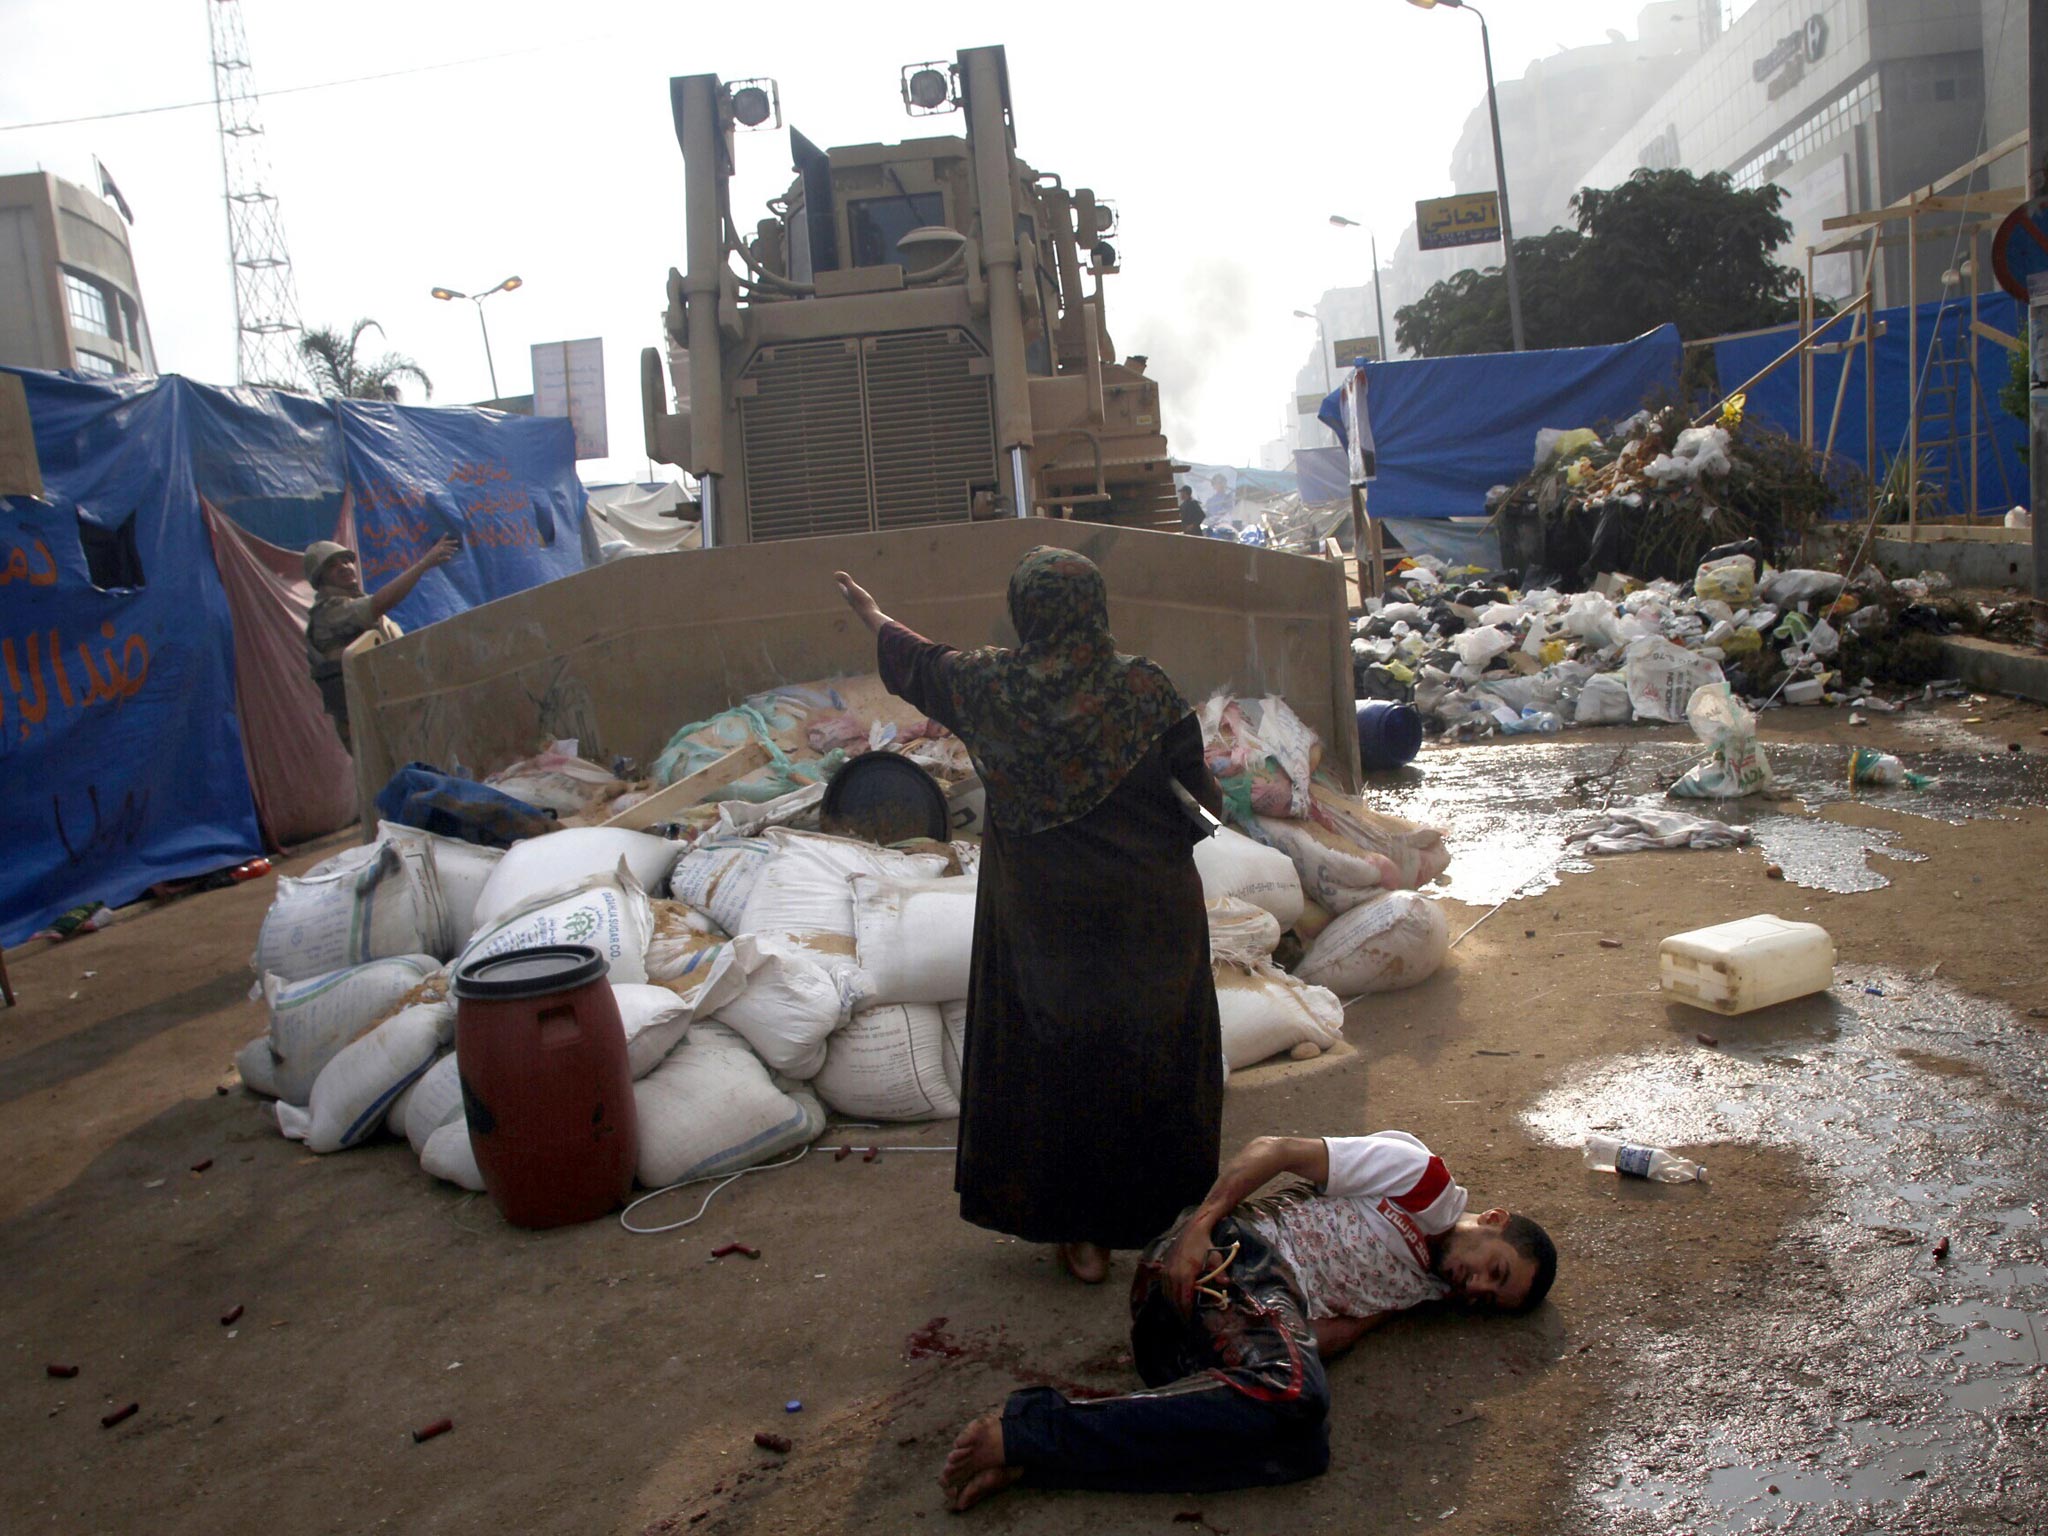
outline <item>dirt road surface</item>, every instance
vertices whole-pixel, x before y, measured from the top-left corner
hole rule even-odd
[[[1799,882],[1771,878],[1766,850],[1632,854],[1557,875],[1564,826],[1685,751],[1682,735],[1613,729],[1506,747],[1436,749],[1375,797],[1409,805],[1452,782],[1453,934],[1490,912],[1504,867],[1531,893],[1491,911],[1427,985],[1353,1006],[1340,1059],[1244,1074],[1227,1098],[1226,1144],[1262,1132],[1345,1133],[1404,1126],[1431,1142],[1478,1201],[1525,1208],[1551,1227],[1564,1261],[1550,1304],[1519,1320],[1411,1313],[1333,1366],[1332,1471],[1308,1485],[1197,1498],[1009,1492],[962,1520],[999,1531],[1536,1532],[2039,1530],[2048,1492],[2044,1213],[2048,1213],[2048,923],[2042,918],[2048,713],[1993,699],[1848,726],[1841,711],[1777,711],[1764,736],[1798,772],[1799,797],[1767,808]],[[99,934],[9,957],[20,1006],[0,1013],[1,1523],[11,1532],[903,1532],[947,1521],[933,1479],[958,1426],[1020,1383],[1130,1386],[1121,1285],[1082,1289],[1037,1250],[959,1223],[945,1155],[829,1156],[837,1143],[947,1145],[951,1124],[836,1134],[798,1165],[742,1179],[684,1231],[636,1237],[611,1222],[540,1234],[506,1228],[489,1204],[423,1177],[402,1140],[319,1159],[280,1137],[261,1103],[232,1083],[231,1053],[261,1028],[246,964],[271,886],[262,881],[141,914]],[[1732,1021],[1666,1003],[1655,991],[1656,944],[1668,933],[1763,911],[1822,923],[1840,946],[1833,993]],[[1711,1167],[1707,1185],[1647,1186],[1584,1171],[1575,1143],[1595,1123],[1682,1145]],[[1893,748],[1969,789],[1965,805],[1835,790],[1846,742]],[[697,1207],[690,1193],[642,1210],[675,1221]],[[789,1436],[787,1456],[755,1447],[757,1430]],[[419,1444],[410,1432],[446,1416],[453,1431]],[[739,1239],[760,1259],[708,1255]]]

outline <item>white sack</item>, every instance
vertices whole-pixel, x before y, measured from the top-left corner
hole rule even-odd
[[[1724,680],[1699,689],[1688,704],[1687,717],[1697,737],[1710,750],[1707,759],[1688,770],[1668,791],[1672,796],[1683,798],[1735,798],[1767,791],[1774,779],[1763,749],[1756,739],[1756,717],[1739,702]]]
[[[866,1009],[830,1037],[825,1061],[810,1085],[827,1105],[849,1117],[887,1121],[909,1121],[957,1117],[960,1111],[959,1098],[946,1073],[947,1034],[941,1007],[923,1004],[897,1004]]]
[[[664,891],[683,845],[648,833],[616,828],[570,828],[520,841],[507,851],[491,874],[475,907],[475,928],[495,925],[513,911],[530,906],[539,898],[580,888],[593,878],[609,875],[624,861],[643,892],[658,894]]]
[[[739,933],[753,887],[776,849],[764,839],[751,837],[706,837],[679,859],[670,874],[671,897],[709,915],[727,935]]]
[[[439,1059],[415,1082],[406,1101],[403,1133],[417,1155],[423,1155],[429,1138],[444,1126],[462,1121],[464,1114],[457,1057],[451,1052]]]
[[[1323,1051],[1342,1039],[1342,1008],[1337,996],[1321,986],[1306,984],[1267,963],[1249,971],[1224,962],[1213,966],[1225,1061],[1233,1072],[1311,1042]]]
[[[900,881],[937,879],[945,874],[948,860],[937,854],[904,854],[852,839],[772,828],[763,835],[775,850],[755,884],[739,927],[729,931],[760,936],[826,933],[852,940],[855,934],[852,890],[848,880],[855,874]]]
[[[772,1159],[815,1138],[824,1129],[824,1111],[809,1091],[785,1093],[771,1079],[767,1069],[736,1033],[708,1020],[697,1025],[680,1047],[634,1087],[638,1125],[638,1179],[649,1189],[729,1172]]]
[[[274,1098],[281,1097],[277,1082],[277,1062],[272,1053],[270,1035],[266,1032],[247,1043],[236,1055],[235,1064],[239,1077],[245,1086],[258,1093]]]
[[[708,915],[677,900],[658,900],[651,903],[653,918],[652,935],[646,951],[645,965],[648,981],[666,983],[686,982],[694,976],[707,975],[729,938]]]
[[[1319,787],[1316,794],[1317,809],[1337,828],[1336,834],[1345,844],[1386,858],[1398,873],[1390,885],[1402,889],[1418,889],[1436,879],[1448,867],[1450,856],[1442,829],[1375,811],[1358,800]]]
[[[1382,889],[1394,888],[1401,882],[1399,869],[1388,856],[1357,847],[1337,848],[1317,836],[1312,823],[1260,816],[1257,823],[1276,847],[1294,862],[1302,890],[1333,912],[1344,912]]]
[[[877,1003],[941,1003],[966,996],[971,966],[978,881],[972,877],[950,877],[920,881],[893,881],[857,873],[849,879],[854,902],[855,958],[868,983],[867,996]]]
[[[393,1100],[432,1065],[439,1052],[452,1041],[456,1010],[454,1002],[418,1004],[401,1011],[338,1052],[317,1075],[305,1110],[281,1101],[275,1108],[280,1129],[287,1138],[303,1141],[312,1152],[325,1154],[351,1147],[371,1137],[383,1123]]]
[[[1628,723],[1634,714],[1626,682],[1620,673],[1604,673],[1588,678],[1582,687],[1575,705],[1574,722],[1583,725],[1619,723]]]
[[[763,1062],[789,1078],[812,1078],[824,1063],[826,1038],[849,1018],[855,994],[842,975],[827,968],[818,958],[785,939],[744,935],[729,945],[722,963],[744,977],[744,990],[708,1010],[711,1016],[741,1036]]]
[[[453,1183],[467,1190],[481,1192],[486,1188],[479,1170],[465,1119],[459,1116],[454,1120],[434,1131],[421,1149],[420,1160],[423,1171],[438,1179]]]
[[[1295,971],[1303,981],[1330,989],[1341,999],[1413,986],[1433,975],[1443,963],[1449,947],[1448,925],[1441,905],[1416,893],[1399,891],[1383,894],[1339,916],[1314,943]]]
[[[256,970],[294,981],[320,976],[375,959],[419,953],[448,953],[447,925],[429,852],[386,845],[365,861],[324,876],[301,878],[280,877],[251,961]]]
[[[943,1059],[943,1069],[947,1083],[957,1099],[963,1092],[964,1060],[966,1049],[967,1003],[963,1001],[948,1001],[940,1006],[945,1035]]]
[[[238,1060],[245,1083],[293,1104],[304,1105],[321,1070],[348,1044],[397,1009],[402,998],[443,967],[431,955],[417,954],[378,960],[327,975],[296,982],[266,974],[262,992],[271,1017],[267,1041],[268,1071],[251,1072],[252,1061]],[[243,1057],[257,1055],[254,1042]]]
[[[455,964],[457,972],[474,960],[534,946],[576,944],[594,948],[607,962],[609,979],[614,983],[646,981],[645,956],[652,933],[652,909],[641,885],[622,859],[614,872],[592,876],[566,891],[544,894],[492,922],[481,925]]]
[[[1638,718],[1675,722],[1686,719],[1686,708],[1696,690],[1722,680],[1722,671],[1716,662],[1661,638],[1644,638],[1628,645],[1623,673],[1631,706]]]
[[[1270,957],[1281,939],[1280,923],[1271,913],[1244,900],[1226,898],[1207,902],[1209,938],[1212,961],[1250,967]]]
[[[451,955],[464,945],[477,927],[476,909],[480,897],[506,851],[435,834],[398,823],[379,822],[377,840],[402,848],[417,847],[429,851],[440,895],[446,927],[445,953]]]
[[[383,1128],[389,1135],[402,1140],[407,1139],[405,1130],[406,1116],[413,1098],[426,1073],[422,1073],[403,1088],[390,1100],[383,1122]]]
[[[1235,897],[1252,903],[1273,914],[1283,929],[1291,926],[1301,914],[1303,899],[1302,883],[1294,861],[1278,848],[1268,847],[1227,826],[1196,845],[1193,856],[1208,902]]]
[[[698,988],[687,998],[665,986],[625,983],[611,987],[625,1034],[631,1076],[636,1080],[654,1069],[687,1035],[699,1011],[706,989]],[[735,992],[741,979],[729,965],[735,983],[727,992]]]

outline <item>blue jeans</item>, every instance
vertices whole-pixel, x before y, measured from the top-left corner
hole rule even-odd
[[[1003,1416],[1005,1462],[1024,1471],[1024,1483],[1042,1487],[1124,1491],[1203,1492],[1291,1482],[1320,1474],[1328,1467],[1327,1381],[1295,1283],[1263,1238],[1228,1217],[1216,1226],[1211,1245],[1226,1250],[1236,1241],[1240,1250],[1220,1286],[1226,1299],[1220,1306],[1200,1298],[1192,1316],[1183,1319],[1163,1291],[1161,1262],[1181,1224],[1144,1250],[1132,1288],[1132,1341],[1136,1365],[1149,1390],[1105,1399],[1073,1400],[1048,1387],[1026,1388],[1010,1395]]]

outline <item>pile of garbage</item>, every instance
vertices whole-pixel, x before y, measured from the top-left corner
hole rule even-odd
[[[1515,485],[1495,487],[1486,501],[1500,535],[1503,561],[1528,571],[1543,571],[1581,587],[1602,570],[1628,570],[1647,578],[1683,579],[1717,546],[1752,539],[1769,555],[1795,547],[1808,526],[1857,494],[1846,470],[1826,468],[1823,459],[1780,432],[1744,419],[1742,396],[1725,401],[1713,421],[1693,425],[1679,406],[1640,411],[1603,434],[1591,428],[1539,431],[1531,473]]]
[[[562,826],[496,849],[385,820],[373,840],[280,885],[253,954],[267,1026],[236,1058],[244,1085],[274,1100],[278,1129],[320,1154],[403,1136],[430,1175],[480,1189],[454,1052],[453,976],[469,961],[541,944],[588,944],[604,956],[626,1033],[639,1123],[638,1182],[657,1189],[766,1162],[821,1135],[832,1112],[860,1121],[916,1121],[958,1114],[979,855],[974,806],[958,795],[973,773],[958,739],[891,703],[872,677],[773,692],[677,731],[646,777],[582,760],[566,741],[492,776],[495,785],[557,814]],[[1199,847],[1227,1069],[1317,1055],[1340,1042],[1345,1001],[1424,980],[1449,948],[1442,908],[1420,893],[1449,863],[1441,832],[1373,812],[1319,774],[1322,744],[1282,701],[1215,698],[1200,713],[1233,824]],[[880,845],[820,828],[824,787],[853,754],[894,750],[950,780],[961,823],[952,839]],[[761,765],[685,804],[663,801],[655,830],[588,824],[650,805],[740,751]]]
[[[1513,577],[1452,570],[1427,556],[1403,562],[1383,597],[1368,600],[1353,632],[1354,673],[1358,697],[1412,701],[1432,731],[1462,736],[1548,734],[1569,726],[1682,721],[1697,690],[1724,682],[1732,695],[1765,707],[1834,703],[1890,712],[1903,692],[1919,692],[1945,677],[1940,634],[1985,628],[1996,611],[1947,596],[1948,578],[1934,572],[1895,581],[1869,566],[1850,579],[1826,570],[1771,568],[1752,544],[1712,551],[1684,583],[1606,574],[1585,591],[1516,587]]]

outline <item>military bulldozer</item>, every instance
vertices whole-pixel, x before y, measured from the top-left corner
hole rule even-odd
[[[1171,463],[1161,423],[1158,390],[1140,357],[1119,361],[1105,326],[1103,281],[1117,272],[1114,207],[1019,159],[1004,49],[990,46],[903,70],[900,93],[914,118],[959,113],[966,133],[822,150],[789,128],[795,181],[744,236],[731,210],[730,181],[746,133],[783,127],[775,83],[695,74],[671,81],[672,112],[685,166],[686,267],[668,273],[667,348],[642,353],[643,420],[648,456],[696,475],[706,547],[1041,515],[1161,530],[1176,527]]]

